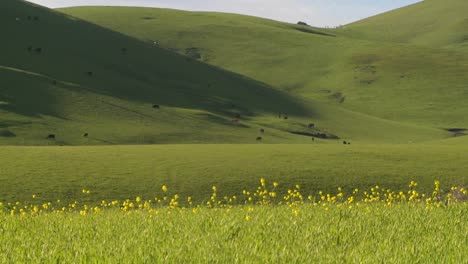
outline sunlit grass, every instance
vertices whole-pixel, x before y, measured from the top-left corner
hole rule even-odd
[[[88,204],[77,201],[63,206],[60,201],[37,204],[8,203],[0,205],[0,262],[34,263],[79,262],[197,263],[201,262],[228,263],[314,263],[318,262],[337,263],[390,263],[445,263],[462,261],[467,248],[466,237],[468,230],[466,219],[468,204],[464,202],[467,197],[468,191],[461,187],[454,187],[447,193],[440,192],[440,183],[436,180],[432,193],[419,193],[417,182],[411,182],[406,190],[394,191],[378,186],[362,191],[357,189],[345,194],[340,187],[333,193],[303,194],[299,185],[283,193],[277,192],[278,183],[268,183],[262,178],[256,190],[245,190],[241,196],[231,196],[219,197],[217,187],[213,186],[211,195],[201,204],[192,203],[191,198],[172,194],[170,186],[161,186],[160,193],[151,198],[135,197],[121,201],[103,201],[99,204]],[[82,189],[82,199],[94,195],[92,190]]]

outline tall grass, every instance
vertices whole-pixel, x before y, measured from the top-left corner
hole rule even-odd
[[[84,217],[77,214],[43,214],[36,217],[22,217],[0,216],[0,262],[5,263],[204,263],[416,263],[463,263],[468,247],[467,238],[468,226],[466,222],[468,206],[464,205],[428,210],[423,207],[402,204],[391,207],[374,206],[353,208],[333,206],[326,210],[306,205],[299,207],[300,213],[295,216],[287,206],[272,207],[258,206],[252,208],[238,207],[231,209],[198,209],[195,213],[187,209],[161,209],[155,214],[139,211],[124,213],[112,210]],[[251,218],[246,220],[246,214]]]
[[[76,202],[63,208],[57,206],[53,203],[39,205],[3,204],[0,210],[0,262],[8,263],[219,263],[463,263],[468,247],[467,239],[468,227],[467,221],[468,204],[454,201],[466,197],[467,190],[455,187],[449,194],[442,195],[437,181],[433,193],[423,194],[417,192],[417,184],[412,182],[407,191],[395,192],[376,186],[365,192],[355,190],[349,194],[345,194],[338,188],[336,194],[322,194],[306,197],[301,194],[299,185],[283,194],[276,193],[276,183],[269,187],[263,179],[258,189],[244,192],[243,197],[217,197],[217,188],[213,186],[213,194],[201,205],[180,206],[183,199],[190,205],[190,198],[167,194],[167,187],[163,186],[162,194],[150,201],[137,197],[123,201],[103,201],[99,207]],[[84,195],[93,195],[89,190],[82,190]]]

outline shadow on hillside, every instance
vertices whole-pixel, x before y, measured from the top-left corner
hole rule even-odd
[[[59,111],[56,109],[57,99],[54,91],[50,90],[47,81],[43,78],[22,73],[0,69],[0,101],[4,101],[4,104],[0,104],[0,109],[26,116],[32,116],[37,117],[41,115],[52,115],[58,117],[60,117]],[[15,124],[9,123],[8,126],[16,126],[22,124]]]
[[[253,116],[259,113],[267,113],[276,114],[280,112],[298,116],[309,116],[313,114],[301,100],[262,83],[245,77],[160,48],[154,45],[60,13],[25,2],[7,0],[0,3],[7,8],[0,8],[0,23],[14,23],[10,21],[1,21],[8,18],[5,12],[15,10],[20,15],[34,15],[42,18],[33,25],[22,23],[13,24],[11,29],[18,32],[8,41],[18,46],[28,46],[32,40],[43,49],[43,53],[32,56],[24,49],[16,49],[4,58],[3,64],[41,74],[45,76],[41,81],[39,76],[30,77],[28,81],[22,80],[22,76],[9,77],[9,81],[1,80],[7,89],[0,92],[0,96],[8,96],[9,105],[0,105],[2,109],[28,116],[48,115],[63,118],[60,103],[61,98],[57,98],[53,85],[72,91],[86,90],[90,92],[126,100],[150,105],[154,104],[191,109],[201,109],[221,115],[229,115],[232,105],[236,105],[241,115]],[[80,85],[60,85],[65,82],[72,82]],[[7,44],[0,44],[0,48],[8,50]],[[11,74],[20,74],[2,72],[2,77]],[[55,79],[60,83],[51,85]]]
[[[336,37],[336,35],[334,35],[324,32],[320,31],[310,27],[302,26],[292,26],[292,28],[298,31],[305,33],[319,35],[330,37]]]

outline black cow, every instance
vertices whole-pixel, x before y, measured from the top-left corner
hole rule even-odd
[[[88,71],[90,72],[87,72],[88,77],[89,76],[93,76],[93,72],[92,71]]]
[[[260,130],[261,133],[265,133],[265,131],[262,127]]]
[[[55,134],[49,134],[47,137],[47,139],[55,139],[56,138]]]
[[[88,133],[84,133],[83,137],[87,138],[89,134]]]
[[[160,109],[160,105],[158,104],[153,104],[153,108],[156,109]]]
[[[262,137],[258,137],[257,136],[256,141],[262,141]]]
[[[288,116],[284,116],[284,119],[287,120],[288,118]]]
[[[343,144],[347,145],[348,144],[347,141],[343,141]]]
[[[308,128],[314,128],[315,126],[315,124],[314,123],[310,123],[308,126]]]

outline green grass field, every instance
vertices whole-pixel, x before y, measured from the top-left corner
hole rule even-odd
[[[463,263],[466,253],[468,164],[466,160],[468,117],[468,58],[466,38],[465,0],[427,0],[420,3],[334,29],[306,27],[242,15],[126,7],[83,7],[52,10],[20,0],[1,0],[0,7],[1,40],[0,45],[0,263],[426,263]]]
[[[282,188],[289,188],[296,183],[300,184],[305,194],[314,194],[321,190],[332,192],[339,186],[349,190],[356,188],[368,188],[377,184],[393,189],[402,189],[412,180],[419,182],[421,190],[428,191],[433,187],[434,180],[440,180],[446,192],[450,186],[465,186],[468,179],[468,166],[465,155],[466,148],[463,144],[444,145],[436,144],[390,145],[333,145],[325,144],[295,145],[270,144],[246,145],[191,145],[80,147],[4,147],[0,149],[0,158],[3,162],[0,171],[0,183],[1,202],[30,201],[32,194],[37,194],[40,201],[53,201],[57,199],[67,201],[77,198],[83,188],[91,190],[93,202],[99,202],[103,199],[123,199],[134,196],[153,197],[164,183],[174,193],[193,196],[194,200],[199,201],[210,195],[212,185],[217,185],[221,194],[240,194],[244,188],[256,187],[260,178],[278,182]]]
[[[50,263],[65,262],[110,262],[169,263],[175,262],[194,263],[224,263],[228,262],[241,263],[251,262],[274,263],[294,262],[299,263],[354,263],[358,262],[413,263],[454,263],[463,261],[466,247],[466,218],[467,204],[454,202],[457,197],[466,199],[467,189],[458,189],[461,196],[441,196],[437,181],[432,192],[422,193],[415,190],[416,184],[412,182],[408,191],[391,191],[375,185],[363,198],[358,198],[359,190],[354,190],[352,194],[345,194],[339,190],[334,194],[304,197],[298,185],[287,192],[280,192],[273,187],[277,184],[268,183],[262,180],[257,190],[247,194],[246,204],[238,205],[236,201],[242,199],[231,196],[233,201],[218,196],[215,187],[207,203],[182,207],[178,203],[188,197],[177,195],[146,199],[137,197],[121,201],[103,201],[97,206],[76,201],[68,205],[60,201],[42,204],[34,203],[0,204],[0,262]]]
[[[0,225],[2,232],[0,239],[0,262],[52,263],[63,262],[98,262],[179,263],[244,263],[248,262],[275,263],[293,262],[298,263],[376,263],[463,263],[467,246],[466,205],[455,208],[430,210],[401,205],[392,208],[354,209],[332,207],[328,211],[318,208],[302,207],[299,216],[294,216],[288,207],[266,208],[259,207],[250,212],[246,208],[224,209],[201,209],[196,214],[189,210],[178,210],[162,209],[158,214],[134,213],[126,215],[120,212],[107,211],[100,214],[82,217],[78,214],[46,214],[35,217],[18,217],[0,216]],[[251,217],[250,221],[245,220],[246,215]]]

